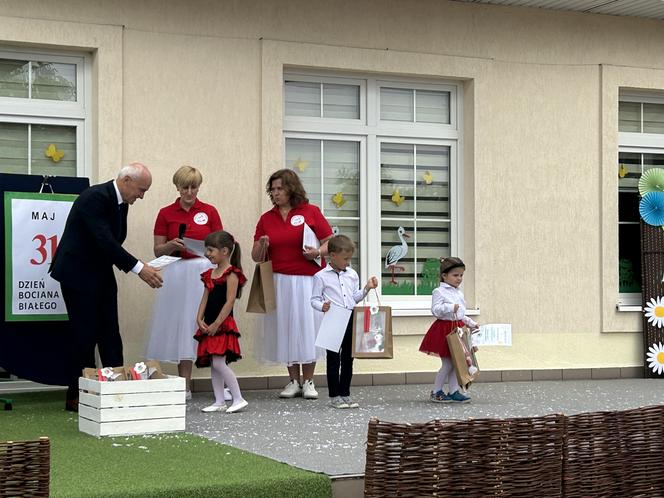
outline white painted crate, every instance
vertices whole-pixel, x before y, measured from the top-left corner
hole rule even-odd
[[[184,431],[186,406],[185,395],[185,379],[177,376],[167,376],[163,379],[102,382],[82,377],[79,378],[79,430],[95,436],[113,436]]]

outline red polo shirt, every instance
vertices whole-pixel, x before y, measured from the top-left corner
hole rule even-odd
[[[332,235],[332,229],[318,207],[309,203],[303,203],[289,211],[286,221],[283,219],[276,206],[262,215],[257,224],[254,238],[254,242],[264,235],[269,236],[269,257],[272,262],[273,272],[292,275],[307,275],[312,276],[325,266],[325,259],[322,260],[322,266],[304,258],[302,249],[304,223],[308,224],[320,241]]]
[[[184,235],[185,237],[197,240],[204,240],[207,235],[215,231],[223,229],[220,217],[215,207],[209,204],[204,203],[197,199],[189,211],[185,211],[180,204],[180,197],[174,203],[163,208],[159,211],[154,228],[154,235],[159,236],[165,236],[168,241],[178,237],[180,224],[186,224],[186,229]],[[191,258],[195,256],[183,250],[182,258]]]

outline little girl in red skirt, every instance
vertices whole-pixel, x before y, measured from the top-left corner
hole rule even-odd
[[[441,358],[442,365],[436,376],[433,390],[430,396],[432,402],[469,402],[471,398],[461,392],[451,360],[446,337],[457,327],[467,326],[472,330],[479,328],[478,323],[466,316],[466,305],[463,293],[459,290],[465,270],[465,265],[461,259],[454,257],[441,259],[440,265],[441,285],[433,291],[431,312],[437,319],[431,326],[422,341],[419,351]],[[448,393],[444,392],[443,387],[447,383],[449,387]]]

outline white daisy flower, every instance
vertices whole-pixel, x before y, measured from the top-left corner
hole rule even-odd
[[[660,328],[664,326],[664,298],[660,297],[655,298],[651,298],[647,304],[644,311],[646,317],[648,318],[648,322]]]
[[[648,365],[652,370],[655,374],[656,372],[659,376],[664,370],[664,346],[661,342],[659,343],[653,343],[648,349],[647,357]]]

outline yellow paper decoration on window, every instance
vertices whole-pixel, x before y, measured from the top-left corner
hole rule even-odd
[[[343,192],[339,192],[335,193],[332,197],[332,202],[338,209],[346,203]]]
[[[397,206],[401,205],[405,199],[400,193],[398,189],[395,189],[392,194],[391,199],[393,203]]]
[[[423,175],[423,179],[426,184],[428,185],[432,184],[433,180],[433,176],[431,172],[430,171],[426,171]]]
[[[304,160],[300,158],[298,158],[298,159],[294,161],[293,166],[299,169],[300,172],[304,172],[307,167],[309,163],[309,161]]]
[[[623,164],[621,164],[619,168],[619,177],[622,178],[626,178],[624,177],[628,174],[628,170],[627,167]]]
[[[49,144],[44,152],[45,156],[50,158],[54,162],[59,162],[65,154],[63,150],[57,150],[56,144]]]

